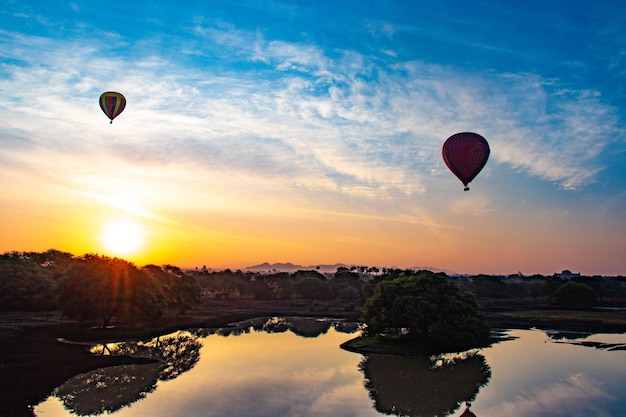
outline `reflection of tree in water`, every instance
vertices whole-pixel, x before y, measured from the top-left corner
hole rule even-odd
[[[287,331],[291,331],[295,334],[302,337],[317,337],[328,332],[328,330],[332,327],[337,331],[344,333],[354,333],[360,329],[359,323],[353,322],[348,322],[332,319],[321,319],[301,317],[274,317],[266,318],[258,318],[239,322],[227,327],[218,329],[203,329],[201,332],[203,336],[207,336],[211,334],[216,334],[221,336],[240,335],[252,331],[272,333],[283,333]]]
[[[66,408],[79,415],[91,415],[114,411],[145,397],[149,393],[155,390],[157,381],[170,380],[191,369],[199,361],[199,352],[201,345],[196,335],[182,331],[169,335],[161,336],[146,342],[128,342],[97,346],[92,350],[117,355],[124,355],[157,359],[157,363],[145,365],[131,365],[110,367],[75,376],[56,390],[55,395],[62,400]]]
[[[358,322],[344,321],[333,322],[333,328],[334,326],[335,330],[341,333],[345,333],[349,334],[354,333],[362,329],[362,325]]]
[[[544,330],[545,334],[552,340],[575,339],[581,339],[589,337],[595,333],[587,332],[561,331],[561,330],[556,331],[548,330]]]
[[[626,343],[609,343],[584,340],[596,334],[589,332],[553,330],[546,330],[544,331],[552,343],[569,344],[579,346],[592,347],[599,350],[616,351],[622,351],[626,350]]]
[[[64,404],[65,408],[78,415],[96,415],[108,412],[112,412],[143,398],[155,390],[161,364],[155,363],[146,365],[129,365],[108,367],[75,376],[56,389],[55,394]]]
[[[434,357],[412,356],[407,357],[373,354],[365,357],[359,366],[365,377],[365,385],[375,403],[375,408],[381,413],[415,417],[448,416],[464,402],[469,402],[473,400],[482,386],[486,385],[491,375],[491,371],[483,356],[474,351],[455,356],[443,355]]]
[[[553,343],[569,344],[577,346],[590,347],[598,350],[615,351],[626,351],[626,343],[608,343],[595,341],[575,340],[571,340],[563,338],[565,339],[553,340]]]
[[[331,326],[331,322],[327,320],[313,320],[305,318],[299,318],[295,317],[290,319],[290,330],[295,334],[302,337],[310,338],[314,338],[327,333]]]

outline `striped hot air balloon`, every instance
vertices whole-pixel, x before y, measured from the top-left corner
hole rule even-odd
[[[102,110],[105,114],[110,120],[110,123],[112,123],[113,119],[119,115],[124,109],[126,105],[126,101],[125,97],[121,94],[117,92],[104,92],[100,97],[99,103]]]

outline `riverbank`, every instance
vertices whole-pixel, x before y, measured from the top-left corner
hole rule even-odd
[[[487,308],[481,308],[481,312],[485,315],[489,324],[492,328],[505,328],[528,329],[532,328],[547,329],[557,329],[565,331],[596,333],[621,333],[626,332],[626,308],[599,308],[584,310],[561,309],[545,305],[539,305],[531,306],[510,304],[505,306],[491,306]]]
[[[226,327],[229,323],[257,317],[270,316],[334,317],[357,320],[360,315],[360,310],[346,311],[345,305],[332,303],[314,305],[304,302],[281,301],[227,300],[211,300],[201,309],[184,314],[169,311],[161,320],[131,325],[118,325],[112,328],[104,329],[93,327],[93,323],[79,323],[65,318],[58,312],[26,313],[0,313],[0,408],[3,416],[33,416],[29,406],[37,403],[44,399],[58,386],[76,374],[107,366],[146,361],[138,358],[108,356],[95,356],[87,352],[84,344],[107,341],[142,340],[181,329],[202,327],[211,328]],[[535,328],[591,332],[626,332],[626,310],[604,310],[574,311],[540,308],[534,309],[527,306],[513,306],[509,304],[504,306],[492,305],[482,310],[492,328]],[[59,338],[79,343],[68,344],[59,342]]]

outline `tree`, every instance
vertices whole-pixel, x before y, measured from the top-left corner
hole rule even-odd
[[[229,269],[221,271],[216,271],[209,274],[203,273],[194,275],[198,280],[205,295],[211,294],[218,299],[228,299],[232,297],[239,296],[243,293],[249,290],[249,279],[239,270],[235,272]]]
[[[52,277],[56,282],[71,265],[75,257],[70,253],[52,249],[48,250],[40,253],[34,252],[28,254],[30,259],[38,263],[43,268],[51,273]]]
[[[499,277],[487,275],[480,275],[473,277],[471,288],[477,298],[481,299],[486,298],[510,298],[510,290],[509,285],[499,278]]]
[[[151,275],[160,285],[163,291],[168,308],[174,308],[182,312],[197,307],[201,301],[201,288],[195,277],[185,274],[180,268],[170,265],[160,266],[152,265],[148,265],[142,268]]]
[[[598,296],[595,289],[587,285],[574,282],[566,282],[558,287],[554,292],[553,297],[556,302],[561,305],[571,307],[587,307],[595,305],[597,302]]]
[[[313,302],[314,300],[327,299],[331,297],[331,293],[330,288],[325,280],[316,278],[312,276],[306,276],[295,281],[294,287],[299,296],[307,299]]]
[[[43,267],[27,253],[17,252],[11,252],[0,255],[0,310],[4,311],[21,310],[32,311],[51,310],[56,308],[54,297],[49,296],[55,292],[56,285],[51,272]]]
[[[59,305],[63,312],[70,317],[82,320],[102,320],[102,327],[106,327],[113,317],[128,320],[152,319],[160,317],[166,304],[161,288],[156,280],[145,271],[124,260],[91,254],[87,254],[77,259],[60,280],[59,285]]]
[[[479,312],[474,297],[470,293],[461,294],[457,286],[444,278],[432,274],[420,273],[415,275],[380,281],[374,289],[372,296],[366,300],[363,313],[364,320],[367,325],[366,332],[368,336],[374,336],[381,333],[404,334],[403,338],[412,340],[433,348],[444,350],[460,350],[483,345],[489,341],[490,330],[484,318]]]
[[[293,280],[287,272],[278,272],[272,274],[259,277],[254,281],[253,292],[256,299],[271,299],[275,300],[282,299],[288,299],[292,297],[293,291]]]

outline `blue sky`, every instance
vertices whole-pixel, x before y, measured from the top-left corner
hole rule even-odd
[[[408,267],[418,265],[464,272],[549,274],[565,268],[589,274],[626,274],[626,220],[625,115],[626,103],[626,5],[618,1],[593,2],[549,1],[499,5],[490,2],[314,1],[42,2],[4,1],[0,13],[0,177],[0,251],[60,249],[74,253],[103,251],[99,235],[113,217],[130,219],[142,229],[145,239],[143,252],[129,257],[139,263],[158,262],[189,266],[241,267],[263,262],[336,263]],[[442,162],[441,147],[446,138],[461,131],[477,131],[491,143],[490,161],[466,192]],[[98,107],[98,95],[107,90],[121,91],[129,103],[111,126]]]

